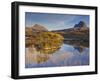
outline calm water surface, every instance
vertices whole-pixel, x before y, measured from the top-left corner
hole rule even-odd
[[[89,65],[89,48],[85,47],[81,47],[69,45],[67,44],[63,44],[60,49],[56,50],[54,53],[48,54],[44,54],[39,52],[32,48],[26,48],[25,63],[25,67],[28,68],[43,67],[49,67],[64,66],[77,66],[82,65],[80,66],[85,65]]]

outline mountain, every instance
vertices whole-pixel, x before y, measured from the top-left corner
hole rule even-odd
[[[74,25],[74,28],[84,28],[82,27],[86,28],[87,27],[84,21],[80,21],[79,23]]]
[[[82,44],[84,44],[84,41],[86,45],[84,45],[84,46],[88,45],[86,46],[89,46],[89,27],[87,27],[86,23],[82,21],[81,21],[77,24],[75,24],[73,28],[66,29],[53,31],[51,32],[55,32],[63,36],[64,38],[64,42],[69,43],[70,40],[71,43],[76,41],[79,43],[80,42]],[[66,42],[67,41],[69,42]],[[71,42],[71,41],[72,41],[73,42]]]
[[[33,31],[34,32],[38,32],[45,31],[49,31],[46,29],[47,28],[43,26],[38,24],[36,24],[32,27]]]
[[[65,32],[63,33],[68,32],[73,32],[82,31],[86,31],[84,30],[88,31],[89,29],[84,21],[80,21],[77,25],[76,23],[73,28],[66,29],[60,30],[56,30],[56,32]],[[55,31],[54,30],[54,32],[55,32]]]
[[[43,26],[38,24],[36,24],[30,27],[25,27],[25,32],[26,36],[32,36],[34,32],[36,35],[36,32],[49,31],[46,29],[47,28]]]
[[[81,30],[79,31],[84,30],[89,30],[89,29],[84,21],[80,21],[79,23],[74,25],[74,30]]]

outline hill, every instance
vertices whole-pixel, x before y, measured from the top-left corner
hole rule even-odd
[[[33,31],[34,32],[38,32],[45,31],[49,31],[46,29],[47,28],[43,26],[38,24],[36,24],[32,27]]]
[[[35,33],[38,32],[44,32],[49,30],[45,29],[47,28],[43,26],[38,24],[36,24],[30,27],[25,27],[25,32],[26,36],[32,36],[35,31]]]

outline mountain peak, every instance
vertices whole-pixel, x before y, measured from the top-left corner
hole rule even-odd
[[[80,21],[79,23],[74,25],[74,28],[84,28],[82,27],[86,28],[87,26],[85,22],[84,21]]]
[[[38,24],[34,24],[36,25],[33,25],[32,29],[35,31],[40,31],[38,32],[43,31],[49,31],[46,29],[47,28],[43,26]]]

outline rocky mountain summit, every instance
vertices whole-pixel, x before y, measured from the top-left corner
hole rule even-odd
[[[84,21],[80,21],[79,23],[74,25],[74,29],[84,30],[88,30],[88,28],[85,22]]]
[[[49,31],[46,29],[47,28],[43,26],[38,24],[36,24],[32,27],[33,31],[34,32],[38,32],[45,31]]]
[[[74,25],[74,28],[78,28],[87,27],[85,23],[86,22],[80,21],[79,23]]]

